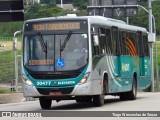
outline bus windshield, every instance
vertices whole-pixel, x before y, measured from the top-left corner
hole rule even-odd
[[[31,70],[34,71],[63,71],[76,70],[81,68],[87,64],[88,58],[88,35],[85,33],[74,33],[68,32],[70,33],[58,34],[45,34],[41,33],[41,35],[39,38],[39,34],[31,35],[25,35],[24,38],[24,64],[26,68]],[[45,52],[44,49],[44,45],[45,47]]]

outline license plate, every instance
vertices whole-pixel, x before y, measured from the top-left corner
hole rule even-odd
[[[51,91],[49,94],[49,95],[54,96],[58,96],[62,95],[61,91],[55,91],[57,92],[53,91],[55,92]]]

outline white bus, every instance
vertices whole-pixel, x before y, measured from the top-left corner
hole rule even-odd
[[[136,99],[137,89],[146,89],[150,84],[150,61],[148,43],[148,33],[145,28],[128,25],[122,21],[109,18],[105,18],[100,16],[83,16],[79,17],[74,15],[72,16],[66,16],[46,18],[27,20],[24,25],[23,36],[23,46],[22,69],[22,74],[23,92],[25,97],[30,97],[39,98],[42,109],[49,109],[51,106],[52,100],[58,101],[65,100],[75,100],[78,102],[90,102],[97,106],[102,106],[104,103],[104,95],[119,95],[121,100],[132,100]]]

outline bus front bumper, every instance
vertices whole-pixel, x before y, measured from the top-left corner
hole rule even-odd
[[[90,81],[80,85],[78,84],[74,86],[76,87],[70,88],[62,88],[58,90],[62,91],[62,95],[60,96],[81,96],[94,95],[101,94],[101,85],[99,80],[92,80],[94,81]],[[23,83],[23,93],[25,97],[44,97],[42,96],[51,97],[55,97],[48,94],[50,93],[48,92],[53,91],[53,88],[37,88],[34,86],[29,86]],[[67,92],[68,90],[68,94]]]

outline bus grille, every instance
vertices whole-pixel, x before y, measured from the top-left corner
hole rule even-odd
[[[59,91],[61,91],[62,94],[69,94],[73,91],[74,87],[70,87],[72,88],[60,88],[57,90],[58,89],[54,90],[53,88],[37,88],[38,92],[41,94],[45,95],[49,95],[50,92]]]

